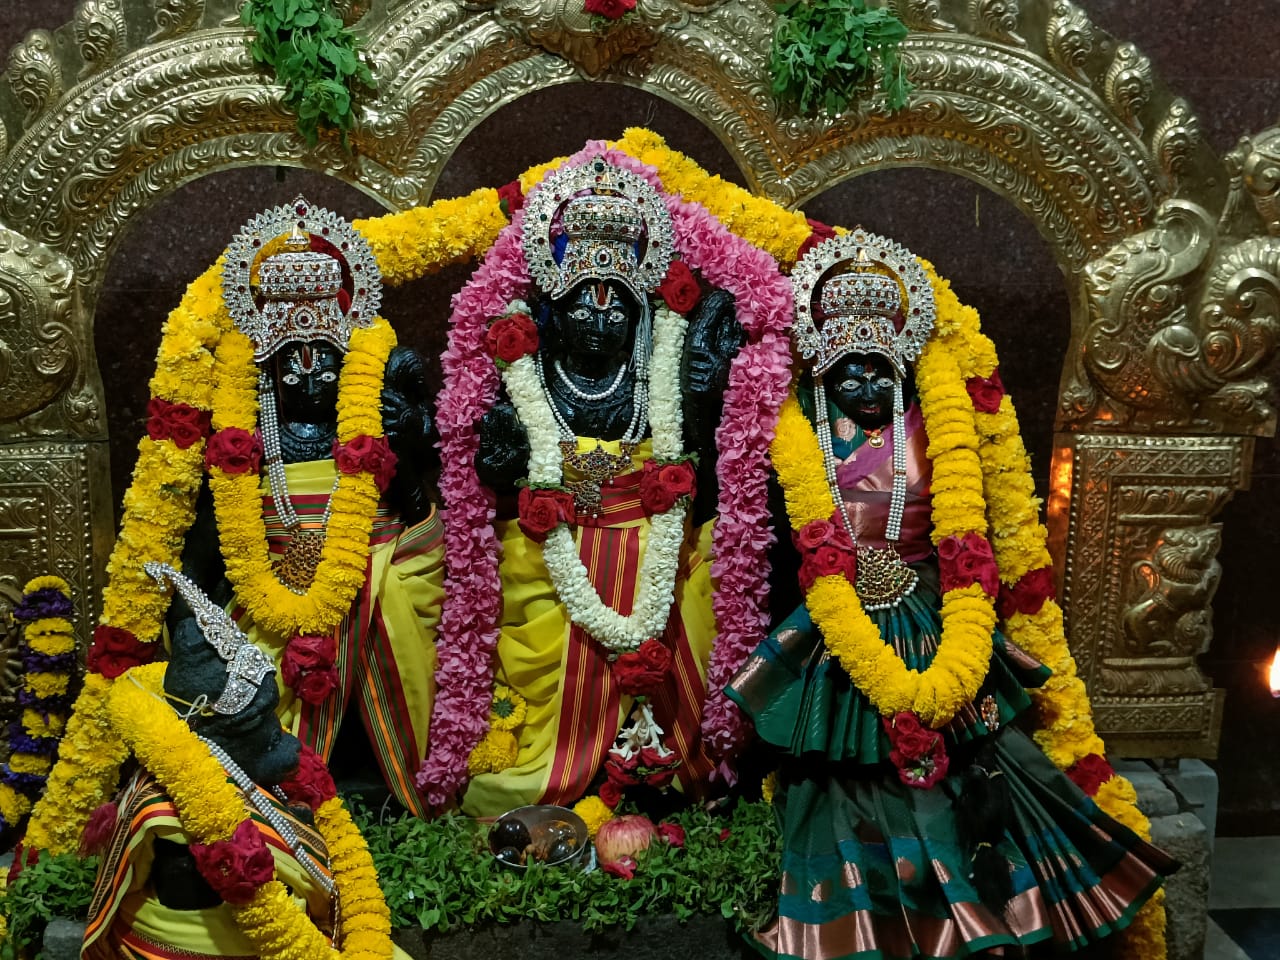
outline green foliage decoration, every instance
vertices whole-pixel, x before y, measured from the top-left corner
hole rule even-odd
[[[640,857],[634,880],[625,880],[594,870],[534,865],[521,873],[499,865],[488,850],[485,826],[455,815],[427,822],[407,817],[382,824],[372,823],[368,811],[358,812],[363,832],[370,847],[395,928],[418,927],[441,934],[468,927],[530,920],[540,922],[577,920],[588,933],[616,926],[630,930],[643,915],[670,915],[683,922],[697,915],[725,917],[740,930],[758,929],[768,921],[776,904],[776,880],[779,869],[778,836],[773,809],[765,803],[739,803],[730,817],[714,817],[701,810],[686,811],[669,819],[685,828],[687,841],[682,849],[657,839]]]
[[[0,942],[0,960],[40,959],[40,944],[45,927],[51,919],[58,917],[82,920],[86,919],[97,870],[98,857],[82,858],[74,854],[51,855],[41,851],[38,861],[27,865],[0,896],[0,911],[7,919],[8,933]]]
[[[241,12],[242,22],[257,33],[250,50],[255,62],[271,70],[277,82],[285,87],[285,101],[297,116],[297,129],[310,145],[315,145],[322,127],[340,131],[344,145],[355,121],[354,98],[357,86],[373,89],[373,77],[367,64],[360,58],[357,37],[332,10],[329,0],[247,0]]]
[[[867,9],[866,0],[790,0],[776,5],[779,14],[769,61],[773,93],[779,100],[797,107],[801,113],[813,116],[823,110],[832,115],[842,113],[855,98],[864,92],[878,69],[889,112],[902,109],[911,90],[900,55],[900,46],[909,31],[894,14],[883,8]]]

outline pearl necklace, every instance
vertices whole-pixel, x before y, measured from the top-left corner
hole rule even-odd
[[[632,417],[621,439],[621,443],[634,445],[638,444],[649,426],[649,390],[647,377],[637,375],[632,400]],[[534,357],[539,385],[555,419],[562,440],[576,440],[576,435],[557,405],[548,387],[542,355],[540,351]],[[620,370],[615,386],[610,389],[609,394],[613,393],[628,368],[625,364]],[[585,399],[591,399],[580,394],[576,394]]]
[[[601,392],[595,393],[589,393],[575,384],[563,367],[561,360],[557,359],[554,363],[554,368],[561,383],[576,397],[584,401],[597,402],[609,398],[617,392],[623,381],[627,368],[626,364],[621,365],[611,384]]]
[[[274,806],[260,794],[256,784],[219,744],[203,736],[198,737],[209,749],[212,755],[224,768],[258,811],[285,842],[303,867],[329,895],[333,895],[335,888],[333,879],[325,873],[313,857],[303,846],[291,824]],[[280,799],[287,801],[283,791],[278,786],[272,790]]]

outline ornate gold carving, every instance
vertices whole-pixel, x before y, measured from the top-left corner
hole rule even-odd
[[[62,79],[61,70],[54,55],[54,42],[52,34],[48,30],[38,29],[29,32],[24,40],[14,46],[10,53],[8,65],[8,77],[15,96],[25,109],[24,127],[29,127],[42,112],[52,106],[62,92]]]
[[[1241,168],[1243,186],[1252,199],[1271,236],[1280,236],[1280,127],[1271,127],[1250,140],[1250,148],[1244,158]]]
[[[1216,697],[1195,661],[1212,637],[1209,605],[1221,573],[1216,562],[1220,528],[1211,521],[1246,479],[1252,442],[1238,437],[1162,437],[1118,434],[1109,436],[1078,434],[1066,437],[1054,463],[1069,463],[1067,483],[1054,494],[1066,508],[1066,530],[1057,530],[1056,543],[1070,545],[1063,568],[1063,596],[1073,654],[1093,699],[1100,730],[1112,749],[1131,738],[1144,741],[1144,756],[1211,755],[1216,748]],[[1182,717],[1167,728],[1103,726],[1124,715],[1132,722],[1167,721],[1170,709]]]
[[[0,422],[16,420],[52,403],[73,384],[82,362],[78,338],[70,325],[73,271],[69,262],[62,256],[7,229],[0,226],[0,317],[5,318],[0,330]]]
[[[1136,560],[1130,571],[1134,592],[1121,618],[1125,636],[1124,656],[1104,661],[1103,689],[1125,689],[1124,673],[1133,669],[1150,677],[1153,667],[1158,667],[1159,677],[1154,690],[1139,691],[1169,693],[1204,692],[1209,685],[1196,665],[1196,656],[1206,652],[1213,634],[1211,602],[1221,578],[1221,567],[1216,558],[1221,544],[1221,524],[1167,528],[1161,533],[1149,555]],[[1117,676],[1107,678],[1108,670]]]
[[[993,38],[1012,45],[1024,46],[1027,42],[1016,33],[1019,20],[1019,0],[969,0],[969,16],[973,31],[977,35]]]
[[[122,56],[126,45],[126,24],[121,0],[81,0],[76,9],[73,23],[75,37],[84,65],[79,74],[81,80],[109,66]]]
[[[17,655],[17,648],[22,639],[20,627],[10,616],[21,599],[21,586],[13,574],[0,574],[0,723],[6,723],[17,718],[20,713],[16,698],[22,676],[22,665]],[[0,760],[8,759],[8,738],[0,738]]]
[[[205,11],[205,0],[155,0],[155,29],[147,38],[149,44],[167,40],[189,32],[199,25]]]
[[[1132,43],[1123,43],[1118,46],[1104,79],[1104,93],[1106,101],[1121,119],[1136,131],[1141,132],[1142,126],[1140,115],[1152,98],[1153,80],[1150,60]]]
[[[94,624],[99,583],[94,565],[86,561],[110,547],[112,537],[105,443],[33,442],[0,446],[0,569],[16,588],[35,575],[54,574],[67,580],[76,609],[77,636],[82,645],[87,639],[88,625]]]
[[[940,0],[893,0],[892,5],[895,14],[912,30],[924,32],[941,32],[954,31],[956,27],[954,23],[944,20],[939,16],[941,8]]]
[[[1046,44],[1051,60],[1065,71],[1087,85],[1089,80],[1085,69],[1088,59],[1094,48],[1095,29],[1087,14],[1078,5],[1067,0],[1058,0],[1053,4],[1052,13],[1046,31]]]
[[[1184,176],[1190,168],[1195,151],[1199,148],[1202,138],[1200,123],[1185,99],[1176,98],[1170,105],[1164,116],[1154,129],[1152,136],[1152,150],[1169,182],[1169,194],[1176,194]]]

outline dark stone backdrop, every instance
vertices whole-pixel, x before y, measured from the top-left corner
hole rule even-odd
[[[977,307],[1000,348],[1004,378],[1017,399],[1040,486],[1047,481],[1056,388],[1068,337],[1068,310],[1062,277],[1035,229],[1009,203],[964,179],[914,169],[869,175],[833,188],[811,203],[806,213],[830,222],[862,225],[894,237],[936,264],[965,301]],[[147,211],[118,242],[97,310],[96,336],[109,410],[114,494],[118,504],[129,477],[161,323],[187,283],[215,258],[232,234],[255,212],[304,192],[312,201],[357,218],[382,212],[371,199],[345,184],[303,171],[256,168],[214,175],[178,190]],[[1217,685],[1229,688],[1219,769],[1221,780],[1220,831],[1250,835],[1280,832],[1280,751],[1274,749],[1280,706],[1265,690],[1265,666],[1278,643],[1268,567],[1280,536],[1280,446],[1268,439],[1259,443],[1252,491],[1240,494],[1224,512],[1223,582],[1215,603],[1216,640],[1204,663]],[[1081,0],[1097,24],[1119,38],[1136,42],[1171,89],[1190,100],[1214,149],[1225,153],[1239,137],[1277,121],[1280,81],[1274,63],[1274,0],[1145,0]],[[441,197],[509,181],[528,165],[576,150],[586,139],[617,136],[626,126],[649,125],[706,167],[738,183],[742,180],[724,148],[706,129],[666,101],[623,87],[581,85],[528,96],[483,123],[459,148],[436,190]],[[409,341],[435,357],[441,350],[449,296],[464,282],[468,270],[457,268],[388,294],[385,310]],[[14,43],[32,27],[56,27],[71,18],[75,0],[48,0],[39,4],[0,3],[0,36]]]

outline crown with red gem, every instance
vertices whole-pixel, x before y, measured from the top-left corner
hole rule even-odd
[[[562,297],[583,281],[616,281],[628,288],[639,301],[659,286],[674,256],[674,238],[669,212],[655,188],[638,175],[596,157],[577,167],[562,168],[546,176],[526,201],[522,239],[533,280],[550,298]],[[558,231],[564,238],[563,252],[557,259],[555,239]]]
[[[811,362],[811,371],[817,377],[848,353],[876,353],[887,357],[901,374],[918,357],[934,326],[935,310],[932,288],[918,260],[903,246],[880,236],[858,230],[829,239],[811,249],[792,272],[796,315],[792,334],[802,357]]]
[[[227,307],[238,329],[253,341],[255,360],[263,361],[287,341],[326,341],[345,351],[354,328],[371,326],[381,300],[380,271],[366,240],[346,220],[325,209],[313,207],[300,195],[292,205],[280,206],[255,216],[229,245],[223,272],[223,292]],[[283,250],[263,257],[263,252],[284,235]]]

